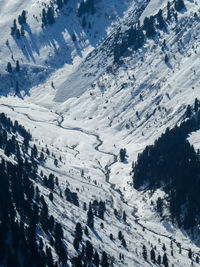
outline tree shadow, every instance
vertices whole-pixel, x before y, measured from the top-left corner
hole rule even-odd
[[[38,48],[37,43],[36,37],[32,34],[30,26],[27,24],[25,24],[24,27],[24,29],[29,35],[30,40],[32,49],[36,52],[39,57],[40,55],[40,53]]]

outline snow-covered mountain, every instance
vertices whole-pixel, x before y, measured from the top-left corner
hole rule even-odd
[[[73,266],[72,258],[81,254],[82,248],[88,239],[101,257],[104,250],[107,254],[109,266],[178,266],[198,266],[199,248],[199,229],[187,231],[171,221],[166,194],[161,188],[152,192],[144,188],[137,190],[133,188],[132,165],[147,145],[152,145],[156,139],[164,133],[167,127],[171,128],[185,120],[186,107],[194,104],[196,98],[200,99],[199,56],[200,9],[198,1],[183,0],[185,7],[178,9],[175,4],[180,1],[152,0],[114,0],[108,1],[102,0],[94,1],[94,13],[90,10],[79,16],[78,8],[81,1],[68,0],[59,8],[58,1],[8,1],[0,0],[0,87],[1,91],[0,110],[13,120],[17,121],[30,131],[32,138],[29,147],[36,145],[39,153],[49,150],[45,155],[46,161],[38,164],[37,179],[32,181],[44,197],[50,214],[62,225],[69,266]],[[78,252],[74,247],[75,227],[78,222],[85,228],[88,218],[89,203],[104,201],[106,209],[103,220],[94,215],[94,229],[89,228],[89,235],[84,233]],[[122,44],[127,44],[127,34],[131,28],[137,27],[144,35],[141,45],[137,49],[132,45],[126,45],[122,50]],[[37,233],[45,245],[51,247],[54,262],[58,261],[58,255],[48,236],[39,229]],[[59,185],[52,190],[44,183],[44,177],[51,173],[58,177]],[[44,25],[43,10],[47,11],[50,6],[54,10],[55,23]],[[146,36],[145,19],[153,16],[155,32],[150,38]],[[78,195],[79,207],[65,198],[65,194],[66,187]],[[188,141],[199,149],[199,131],[192,131]],[[159,197],[164,200],[163,217],[156,210],[156,203]],[[121,163],[119,154],[121,147],[126,149],[126,160]],[[159,28],[158,13],[161,8],[165,26]],[[17,18],[26,10],[26,23],[20,25]],[[1,157],[17,165],[15,158],[7,157],[1,148]],[[118,61],[114,59],[115,49],[118,45],[121,49]],[[17,28],[11,36],[14,18],[17,22]],[[166,254],[169,265],[162,261]],[[49,199],[49,193],[53,191],[53,201]],[[7,63],[11,62],[11,71]],[[26,155],[31,159],[31,152]],[[155,252],[156,261],[152,259]],[[159,265],[159,254],[162,260]],[[16,36],[19,28],[20,36]],[[123,238],[119,237],[121,230]],[[88,266],[94,266],[88,261]]]

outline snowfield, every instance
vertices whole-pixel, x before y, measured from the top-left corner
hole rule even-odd
[[[163,255],[163,244],[165,244],[170,265],[178,267],[200,266],[188,258],[188,251],[190,247],[194,253],[193,258],[200,254],[199,241],[199,233],[194,234],[192,241],[183,229],[177,229],[170,221],[166,206],[163,221],[156,212],[154,204],[159,197],[166,198],[161,189],[152,194],[147,191],[136,191],[133,187],[131,165],[146,146],[152,144],[168,127],[172,127],[183,119],[187,105],[194,103],[195,98],[200,98],[200,23],[199,19],[200,11],[197,1],[185,1],[187,9],[178,15],[178,23],[173,21],[168,26],[168,30],[159,32],[154,39],[147,39],[143,48],[135,52],[130,49],[123,58],[123,64],[118,68],[113,62],[113,56],[109,54],[114,32],[119,28],[126,29],[135,15],[135,10],[145,3],[146,7],[138,19],[142,22],[145,17],[156,14],[161,7],[166,15],[167,0],[138,1],[129,0],[97,1],[95,16],[89,15],[88,20],[93,25],[91,29],[82,30],[81,21],[75,13],[79,1],[72,1],[59,13],[55,24],[42,30],[40,15],[44,2],[27,0],[23,1],[0,1],[0,74],[1,86],[0,111],[5,113],[14,120],[16,119],[30,131],[39,150],[46,145],[57,158],[62,158],[57,167],[53,164],[54,159],[51,155],[41,170],[47,175],[51,172],[58,176],[60,187],[64,189],[68,183],[70,190],[78,192],[80,207],[75,206],[60,197],[59,192],[55,192],[53,203],[48,198],[49,190],[41,184],[38,185],[48,204],[50,212],[63,226],[66,245],[70,258],[76,254],[73,245],[73,233],[77,222],[86,223],[86,214],[83,210],[83,204],[96,199],[106,201],[106,212],[104,222],[95,217],[95,231],[89,231],[92,245],[99,251],[105,250],[109,256],[114,258],[113,266],[158,266],[150,261],[150,249],[156,246],[156,256]],[[16,41],[10,34],[10,27],[23,9],[28,10],[26,32],[26,36]],[[8,60],[15,66],[16,60],[20,60],[21,72],[12,76],[5,71]],[[189,136],[189,141],[199,150],[199,130]],[[127,148],[127,161],[123,164],[119,160],[119,148]],[[125,237],[127,248],[123,247],[117,237],[120,229]],[[148,261],[144,261],[142,254],[142,245],[147,247]],[[15,81],[19,81],[20,94],[15,96]],[[70,37],[74,31],[77,36],[77,41],[73,42]],[[124,210],[128,216],[125,223],[121,217]],[[164,59],[166,53],[169,57],[169,63],[165,64]],[[161,48],[164,40],[166,40],[166,47],[163,52]],[[118,210],[119,218],[114,215],[114,209]],[[119,253],[124,254],[124,260],[119,259]],[[109,237],[111,232],[115,238],[112,242]],[[182,247],[182,254],[179,253],[179,243]],[[101,221],[104,225],[104,229],[101,228]],[[5,45],[7,39],[10,45]],[[83,169],[84,176],[80,175]]]

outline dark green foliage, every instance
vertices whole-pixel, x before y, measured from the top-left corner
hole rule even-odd
[[[52,201],[53,201],[53,195],[51,191],[49,194],[49,200]]]
[[[169,58],[167,54],[166,53],[164,60],[166,64],[169,62]]]
[[[87,224],[92,230],[94,227],[94,217],[91,205],[91,204],[90,202],[89,209],[87,215]]]
[[[99,260],[99,255],[97,251],[95,251],[94,256],[94,260],[93,261],[96,267],[99,267],[100,259]]]
[[[175,0],[174,5],[176,11],[181,11],[184,7],[185,9],[185,5],[183,0]]]
[[[123,237],[121,230],[118,232],[118,238],[120,241],[124,238]]]
[[[190,118],[192,114],[191,106],[189,105],[188,104],[186,111],[186,117]]]
[[[76,206],[79,206],[79,202],[77,193],[75,192],[71,192],[69,188],[67,187],[65,190],[65,192],[66,200],[72,203]]]
[[[74,41],[76,41],[76,36],[74,32],[72,36],[72,41],[76,42]]]
[[[157,260],[158,265],[162,264],[161,263],[161,256],[159,254]]]
[[[78,238],[76,236],[73,242],[73,245],[76,251],[77,250],[79,249],[79,242],[80,242]]]
[[[26,18],[27,20],[26,16],[26,12],[27,11],[23,10],[21,15],[18,16],[18,21],[20,25],[25,24],[26,24]]]
[[[162,216],[163,210],[163,202],[161,198],[159,197],[156,202],[156,208],[157,212],[161,215],[159,216]]]
[[[150,253],[151,260],[154,264],[156,260],[155,259],[155,252],[153,248],[152,248],[150,252]]]
[[[43,25],[46,25],[47,23],[47,14],[45,9],[43,7],[42,12],[42,21]]]
[[[163,263],[164,267],[168,267],[168,259],[166,253],[164,253],[163,258]]]
[[[89,234],[87,226],[85,226],[84,232],[87,237]]]
[[[163,29],[165,26],[165,22],[163,18],[162,10],[160,9],[156,17],[157,17],[158,27],[159,29]]]
[[[8,62],[7,65],[7,71],[10,73],[12,73],[12,66],[10,62]]]
[[[191,260],[192,258],[192,252],[190,248],[188,252],[188,256]]]
[[[20,70],[19,61],[17,59],[16,64],[16,72],[19,72]]]
[[[82,227],[80,223],[77,223],[75,229],[75,237],[80,241],[82,241],[82,235],[83,235],[82,231]]]
[[[105,251],[104,250],[102,254],[101,265],[103,267],[109,267],[109,265],[107,255]]]
[[[126,213],[127,212],[123,211],[123,219],[125,223],[126,221],[126,216],[127,218],[126,214]]]
[[[16,22],[16,19],[14,19],[13,24],[13,26],[11,28],[11,34],[13,37],[16,32],[17,28]]]
[[[159,139],[155,141],[154,145],[146,147],[142,154],[138,155],[138,160],[135,164],[133,170],[134,174],[133,178],[134,186],[137,189],[145,183],[149,183],[149,189],[154,190],[162,186],[163,190],[168,194],[169,208],[171,213],[172,219],[176,218],[179,223],[185,226],[186,230],[192,227],[196,224],[196,214],[198,214],[200,205],[200,199],[197,188],[200,188],[200,164],[198,155],[186,139],[187,136],[191,131],[199,129],[200,125],[200,120],[191,119],[184,122],[178,127],[177,126],[170,130],[168,128],[166,131]],[[179,219],[181,210],[181,206],[186,203],[187,203],[184,215],[184,220],[180,221]],[[188,115],[190,115],[190,111]]]
[[[20,39],[21,36],[20,31],[18,28],[16,31],[16,38],[19,39]]]
[[[126,157],[126,149],[124,148],[125,149],[120,149],[120,161],[123,162],[125,161]]]
[[[155,33],[154,21],[154,17],[152,16],[150,16],[150,18],[145,17],[143,27],[146,32],[146,36],[149,38],[154,36],[156,32]]]
[[[76,257],[75,257],[72,258],[71,263],[72,261],[72,266],[75,267],[82,267],[83,265],[82,266],[81,256],[80,255]]]
[[[147,260],[147,252],[145,244],[144,246],[143,244],[142,253],[144,260]]]
[[[92,261],[91,260],[93,256],[93,247],[89,240],[86,241],[85,254],[88,261]]]
[[[54,15],[54,11],[52,7],[48,7],[48,8],[47,12],[46,17],[48,24],[53,24],[55,21]]]
[[[123,236],[122,241],[122,246],[126,248],[127,244],[126,246],[126,242]]]

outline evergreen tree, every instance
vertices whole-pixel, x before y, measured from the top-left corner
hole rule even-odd
[[[93,212],[91,207],[91,203],[90,202],[89,209],[87,215],[87,224],[92,230],[94,227],[94,217]]]
[[[162,10],[160,9],[157,15],[157,17],[158,25],[159,29],[163,29],[165,26],[165,22],[163,18]]]
[[[186,117],[190,118],[192,113],[191,107],[192,106],[188,105],[186,111]]]
[[[163,265],[166,267],[168,267],[168,259],[166,253],[164,253],[163,258]]]
[[[20,34],[20,30],[18,28],[16,31],[16,38],[19,39],[20,39],[21,35]]]
[[[48,7],[47,14],[46,16],[48,24],[53,24],[55,21],[54,15],[54,11],[52,7]]]
[[[17,29],[16,19],[14,19],[13,24],[13,26],[11,28],[11,34],[13,37]]]
[[[185,9],[185,5],[183,0],[175,0],[174,5],[176,11],[181,11],[184,7]]]
[[[8,62],[7,67],[7,71],[10,73],[12,73],[12,66],[10,62]]]
[[[76,236],[73,242],[73,245],[76,251],[77,250],[79,249],[79,240]]]
[[[126,157],[126,149],[124,148],[125,149],[120,149],[120,161],[123,162],[125,161]]]
[[[155,252],[153,248],[152,248],[150,253],[151,259],[152,262],[155,263]]]
[[[126,216],[127,218],[126,214],[126,213],[127,212],[123,211],[123,219],[125,223],[126,221]]]
[[[109,265],[106,252],[104,250],[102,254],[101,265],[103,267],[109,267]]]
[[[147,252],[145,244],[144,246],[143,244],[142,253],[144,260],[147,260]]]
[[[88,261],[92,261],[91,260],[93,256],[93,247],[89,240],[86,241],[85,254]]]
[[[16,64],[16,72],[19,72],[20,70],[19,61],[17,59]]]
[[[51,191],[49,194],[49,200],[52,201],[53,201],[53,195]]]
[[[43,7],[42,12],[42,21],[43,25],[46,25],[47,23],[47,14],[45,9]]]
[[[100,259],[99,260],[99,255],[97,251],[95,251],[94,256],[94,260],[93,261],[96,267],[99,267]]]
[[[82,231],[82,227],[80,223],[79,222],[76,224],[75,231],[75,236],[80,242],[82,239],[82,233],[83,235]]]

